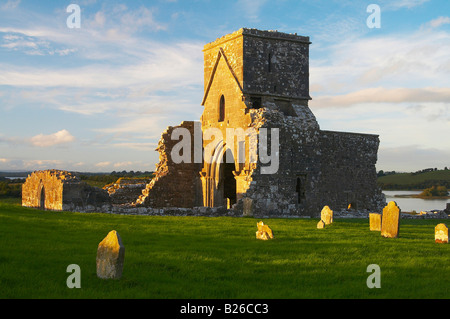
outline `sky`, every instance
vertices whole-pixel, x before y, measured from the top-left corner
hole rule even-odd
[[[416,171],[421,169],[450,167],[450,0],[328,0],[305,1],[301,0],[192,0],[116,1],[88,0],[74,1],[0,0],[0,170],[26,170],[59,169],[82,172],[153,171],[159,157],[155,149],[165,127],[178,125],[183,121],[199,120],[203,110],[203,45],[244,27],[293,33],[310,37],[310,107],[323,130],[369,133],[380,135],[377,170]],[[75,3],[80,9],[80,27],[73,27],[75,11],[66,9]],[[377,16],[367,7],[375,3],[380,10]]]

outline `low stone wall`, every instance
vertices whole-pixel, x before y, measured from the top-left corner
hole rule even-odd
[[[238,209],[226,209],[223,207],[212,207],[177,208],[171,207],[162,208],[140,207],[136,207],[129,205],[118,205],[110,206],[106,205],[102,207],[91,206],[75,208],[73,211],[85,213],[99,213],[123,215],[158,216],[180,216],[203,217],[243,217],[266,218],[317,218],[318,213],[311,216],[297,215],[299,216],[287,216],[282,214],[278,215],[267,215],[255,213],[253,216],[244,216],[242,210]],[[356,218],[369,219],[369,214],[374,212],[367,210],[355,210],[341,210],[333,212],[333,219],[339,219]],[[401,219],[446,219],[450,218],[450,214],[448,214],[444,211],[427,212],[421,215],[413,215],[405,213],[401,213]]]

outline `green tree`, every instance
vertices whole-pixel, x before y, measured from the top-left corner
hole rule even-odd
[[[423,196],[429,197],[434,196],[447,196],[448,194],[447,188],[444,186],[433,186],[430,188],[428,188],[424,190],[421,194]]]

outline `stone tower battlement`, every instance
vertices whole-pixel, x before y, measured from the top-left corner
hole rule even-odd
[[[205,98],[208,93],[209,87],[217,67],[217,55],[223,55],[226,59],[230,69],[239,85],[244,99],[250,106],[257,107],[260,105],[251,105],[252,100],[257,104],[263,103],[264,97],[272,97],[307,101],[311,99],[309,95],[309,47],[311,43],[309,37],[301,36],[294,34],[288,34],[276,31],[266,31],[243,28],[235,32],[220,38],[204,46],[204,72]]]

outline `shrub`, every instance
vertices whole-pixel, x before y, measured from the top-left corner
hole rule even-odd
[[[430,188],[428,188],[424,190],[423,191],[421,194],[423,196],[429,197],[434,196],[447,196],[448,194],[447,188],[444,186],[433,186]]]

